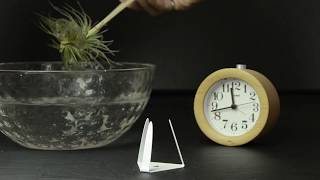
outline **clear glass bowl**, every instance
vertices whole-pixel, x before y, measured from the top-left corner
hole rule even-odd
[[[152,83],[154,72],[154,66],[150,64],[130,63],[125,63],[119,68],[107,70],[83,70],[71,71],[61,70],[62,64],[58,62],[34,62],[30,63],[0,63],[0,131],[15,142],[27,148],[49,150],[69,150],[93,148],[104,146],[117,139],[129,129],[139,117],[144,109],[149,99],[152,88]]]

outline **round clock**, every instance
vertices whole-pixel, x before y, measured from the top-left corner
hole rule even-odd
[[[238,146],[249,142],[266,133],[274,124],[279,116],[280,108],[280,103],[278,94],[273,84],[265,76],[258,72],[253,70],[247,69],[245,65],[237,65],[237,68],[228,68],[219,70],[209,75],[200,85],[197,91],[194,101],[194,111],[197,123],[204,134],[209,138],[217,143],[228,146]]]

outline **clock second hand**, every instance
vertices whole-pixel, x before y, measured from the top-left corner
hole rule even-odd
[[[241,106],[249,104],[254,103],[253,101],[251,102],[245,103],[237,105],[235,106]]]
[[[249,103],[245,103],[237,105],[236,105],[239,112],[243,113],[241,114],[247,114],[241,111],[239,106],[242,106],[247,105],[255,102],[247,102]],[[238,107],[239,107],[239,108],[238,109]]]

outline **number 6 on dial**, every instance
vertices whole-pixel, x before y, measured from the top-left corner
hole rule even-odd
[[[258,72],[247,69],[245,65],[237,65],[237,68],[229,68],[219,70],[211,74],[202,82],[197,91],[194,101],[194,111],[197,123],[204,134],[217,143],[228,146],[238,146],[249,142],[264,134],[273,126],[279,116],[280,108],[280,103],[278,93],[273,85],[265,76]]]

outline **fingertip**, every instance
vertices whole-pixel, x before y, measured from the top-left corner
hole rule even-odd
[[[153,7],[152,4],[150,4],[148,0],[137,0],[136,2],[138,3],[141,8],[142,9],[146,11],[148,13],[153,16],[156,16],[160,14],[158,10]]]
[[[135,10],[142,10],[142,7],[136,2],[132,2],[134,3],[130,4],[129,8]]]
[[[193,1],[191,0],[173,0],[175,3],[175,10],[180,10],[178,11],[182,10],[186,10],[190,9],[191,5],[192,7]]]
[[[139,7],[139,4],[137,2],[133,2],[127,7],[130,9],[137,10],[141,10],[142,9],[140,5]],[[118,0],[122,3],[126,1],[127,0]]]

